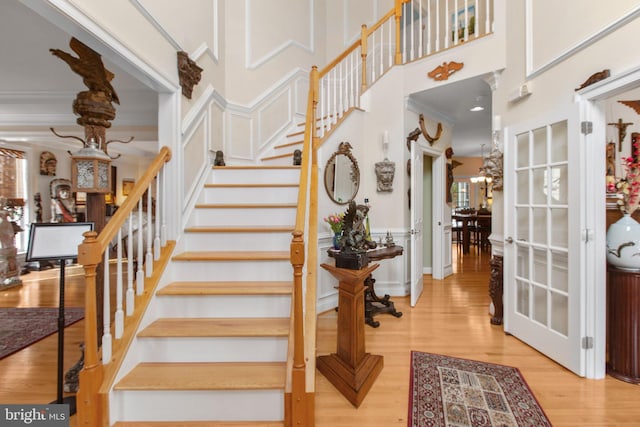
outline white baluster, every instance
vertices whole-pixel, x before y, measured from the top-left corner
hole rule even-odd
[[[407,5],[405,4],[401,7],[403,7],[403,12],[402,19],[403,23],[402,28],[402,62],[404,65],[407,61],[407,54],[406,54],[408,42],[407,41],[407,21],[408,23],[407,16]]]
[[[136,295],[142,295],[144,288],[144,277],[143,262],[144,258],[142,216],[143,218],[142,207],[142,197],[138,203],[138,226],[136,231],[137,239],[137,251],[136,258],[137,262],[136,283]]]
[[[158,204],[160,200],[160,188],[159,181],[160,183],[159,176],[156,179],[156,204],[157,206],[154,210],[156,211],[154,220],[155,230],[155,236],[153,246],[153,260],[159,260],[160,256],[161,245],[160,232],[160,226],[161,210]]]
[[[162,186],[161,191],[162,191],[160,199],[158,202],[162,208],[161,216],[162,220],[161,237],[161,246],[164,247],[167,245],[167,227],[166,223],[167,211],[166,203],[167,199],[166,180],[167,173],[166,172],[167,165],[166,164],[161,168],[162,178]]]
[[[147,188],[147,225],[146,229],[147,235],[147,245],[145,265],[146,267],[146,276],[151,277],[153,270],[153,253],[152,249],[153,239],[153,220],[152,215],[153,211],[152,198],[152,190],[151,185]]]
[[[419,34],[419,35],[418,57],[422,57],[424,48],[423,45],[424,31],[423,27],[422,6],[422,0],[420,0],[419,3],[419,30],[418,28]]]
[[[464,0],[464,42],[468,41],[469,35],[469,17],[468,0]]]
[[[338,79],[336,83],[338,96],[338,117],[342,117],[345,109],[344,106],[344,102],[342,94],[343,94],[342,87],[343,83],[342,82],[343,74],[342,61],[336,65],[337,68],[336,73],[340,73]]]
[[[127,243],[127,285],[126,304],[127,316],[132,316],[135,306],[134,302],[135,300],[135,294],[133,289],[134,273],[133,266],[134,262],[133,239],[133,221],[132,214],[129,214],[128,220]]]
[[[109,263],[108,253],[109,251],[109,245],[108,245],[103,258],[103,326],[102,349],[102,358],[103,364],[109,364],[112,354],[112,336],[110,331],[111,327],[110,322],[110,298]]]
[[[427,24],[426,33],[427,31],[426,55],[429,55],[431,53],[432,41],[431,39],[432,29],[434,27],[435,21],[433,14],[431,12],[431,0],[427,0]]]
[[[375,53],[376,47],[376,38],[375,36],[376,32],[371,33],[371,42],[369,43],[370,47],[370,52],[369,56],[371,59],[371,67],[370,65],[371,72],[371,76],[369,86],[373,84],[376,80],[376,57]]]
[[[117,233],[116,270],[116,309],[114,323],[115,321],[115,339],[120,339],[122,336],[124,328],[123,292],[122,267],[122,232],[120,228]]]
[[[449,2],[445,2],[445,6],[444,25],[445,28],[444,41],[438,40],[437,46],[436,48],[436,52],[443,48],[449,47],[449,41],[451,34],[450,29],[449,6]],[[439,38],[443,37],[440,31],[440,15],[439,11],[440,7],[440,1],[436,1],[438,29],[437,36]]]
[[[394,20],[389,18],[388,23],[388,44],[387,49],[388,55],[388,68],[391,68],[393,66],[394,50],[393,36],[395,32],[394,31]]]
[[[492,31],[491,18],[491,10],[490,6],[491,6],[490,0],[486,0],[485,11],[485,25],[484,34],[488,34]],[[477,12],[477,16],[480,16],[478,10]]]

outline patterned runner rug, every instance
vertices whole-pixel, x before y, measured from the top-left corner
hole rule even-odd
[[[58,308],[41,308],[0,308],[0,359],[1,359],[22,349],[58,331]],[[84,309],[75,307],[65,308],[65,326],[68,326],[84,318]]]
[[[529,426],[534,427],[552,426],[517,368],[435,354],[413,351],[411,355],[411,377],[409,401],[409,427],[440,426],[506,426]]]

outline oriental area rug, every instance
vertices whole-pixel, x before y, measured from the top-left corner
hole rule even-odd
[[[38,307],[40,308],[0,308],[0,359],[12,354],[58,331],[58,308]],[[65,308],[65,326],[68,326],[84,318],[84,309],[76,307]]]
[[[472,427],[485,426],[520,426],[543,427],[551,424],[517,368],[501,365],[435,354],[412,351],[411,356],[411,381],[410,385],[408,427],[440,426],[468,426]]]

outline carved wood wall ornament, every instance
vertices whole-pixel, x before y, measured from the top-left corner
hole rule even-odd
[[[182,93],[186,98],[191,99],[194,86],[200,82],[203,69],[196,64],[188,55],[185,51],[177,51],[179,82],[182,89]]]
[[[431,144],[429,145],[433,145],[434,142],[438,141],[442,134],[443,130],[442,124],[440,121],[437,125],[437,130],[435,136],[432,137],[428,132],[425,125],[424,120],[424,115],[420,113],[419,119],[419,123],[421,131],[426,140]]]
[[[445,62],[428,73],[428,77],[429,77],[437,81],[447,80],[451,75],[463,68],[464,63],[460,63],[452,61],[447,63]]]
[[[592,74],[581,86],[575,89],[575,91],[578,91],[586,87],[605,79],[609,77],[610,75],[610,71],[609,69],[605,69],[605,70]]]
[[[618,101],[618,102],[631,108],[638,114],[640,114],[640,100],[630,100],[628,101]]]

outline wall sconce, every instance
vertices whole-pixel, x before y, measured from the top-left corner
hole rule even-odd
[[[71,156],[72,162],[72,192],[100,193],[110,193],[111,171],[110,165],[111,161],[110,157],[99,148],[92,138],[86,146]]]

